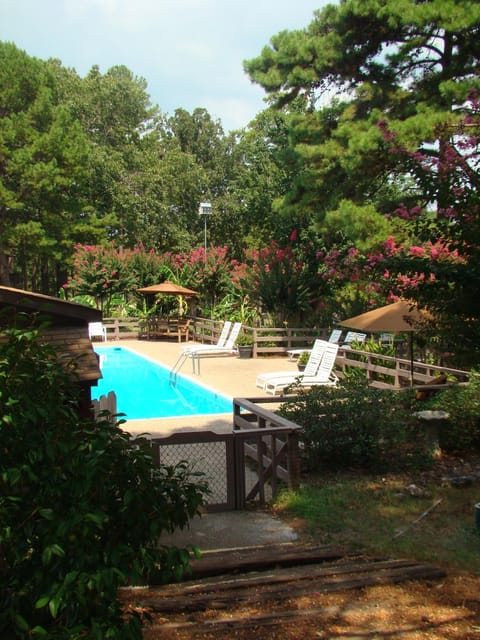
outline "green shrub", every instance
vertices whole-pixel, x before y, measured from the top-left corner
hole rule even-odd
[[[301,444],[304,462],[307,470],[314,470],[320,467],[337,468],[355,467],[377,471],[396,468],[419,461],[415,456],[419,454],[415,445],[415,437],[410,434],[413,423],[412,414],[405,396],[393,391],[376,389],[359,382],[353,382],[333,387],[320,386],[300,392],[296,399],[287,400],[279,413],[303,427]]]
[[[302,351],[299,355],[297,360],[297,364],[301,366],[307,364],[310,358],[311,352],[309,351]]]
[[[376,361],[380,366],[395,369],[395,362],[381,359],[382,355],[394,357],[395,353],[393,345],[381,343],[373,338],[371,338],[362,342],[352,341],[351,346],[352,350],[356,350],[379,355]],[[346,366],[343,372],[345,379],[350,383],[359,384],[367,382],[367,373],[366,369],[352,366]],[[387,374],[374,374],[376,380],[391,383],[392,379]],[[361,362],[367,362],[367,356],[351,353],[350,357]]]
[[[446,451],[456,451],[480,449],[480,376],[478,372],[472,371],[467,385],[454,385],[435,394],[432,399],[425,403],[422,408],[447,411],[450,417],[447,428],[440,430],[439,439],[441,448]]]
[[[129,435],[106,419],[99,422],[79,418],[77,411],[78,386],[74,384],[73,362],[69,373],[60,366],[52,349],[42,344],[36,332],[11,329],[0,335],[0,638],[45,638],[138,639],[142,637],[140,617],[134,614],[124,615],[117,595],[119,586],[148,578],[148,571],[159,570],[165,579],[170,579],[188,568],[189,551],[185,549],[155,548],[161,532],[185,526],[201,505],[205,486],[191,477],[186,466],[155,468],[148,447],[143,443],[132,446]]]

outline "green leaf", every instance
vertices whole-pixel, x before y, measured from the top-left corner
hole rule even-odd
[[[37,600],[35,604],[35,608],[38,609],[42,608],[45,606],[49,603],[50,597],[48,596],[43,596]]]
[[[104,514],[88,513],[84,516],[85,520],[89,520],[98,525],[99,528],[103,528],[104,518]]]
[[[44,518],[48,520],[53,520],[54,516],[54,512],[53,510],[49,508],[44,508],[46,509],[41,509],[39,510],[39,514]]]
[[[57,597],[53,598],[49,601],[49,609],[51,614],[53,618],[56,618],[61,604],[61,599],[58,595]]]
[[[53,556],[57,556],[57,557],[61,558],[65,557],[65,551],[59,544],[53,544],[48,546],[43,550],[42,557],[42,561],[44,565],[49,564]]]
[[[14,616],[15,623],[18,629],[25,632],[29,630],[29,625],[27,621],[26,621],[24,617],[17,613]]]

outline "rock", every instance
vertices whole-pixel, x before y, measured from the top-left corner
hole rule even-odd
[[[404,491],[410,495],[416,497],[429,497],[430,493],[424,488],[420,487],[417,485],[412,483],[405,487]]]

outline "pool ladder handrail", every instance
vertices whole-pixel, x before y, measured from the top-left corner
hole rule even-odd
[[[175,379],[179,370],[180,370],[184,363],[187,357],[185,353],[180,353],[180,354],[177,360],[174,364],[170,371],[170,382]]]
[[[195,373],[195,360],[194,353],[187,350],[180,352],[179,356],[170,371],[170,381],[174,380],[185,362],[189,357],[192,358],[193,373]]]

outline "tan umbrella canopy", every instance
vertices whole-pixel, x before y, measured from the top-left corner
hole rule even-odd
[[[408,332],[412,332],[416,330],[420,324],[425,323],[429,316],[426,312],[420,311],[416,308],[415,304],[401,299],[400,301],[372,310],[338,323],[344,326],[369,332],[377,332],[382,331],[395,333]]]
[[[155,295],[159,294],[168,295],[174,295],[178,297],[179,303],[179,315],[183,315],[182,304],[182,297],[188,298],[199,294],[198,292],[187,288],[181,285],[172,282],[167,280],[158,284],[145,287],[138,289],[138,292],[149,295]]]
[[[418,310],[415,303],[403,300],[375,309],[340,322],[339,324],[346,327],[369,332],[384,332],[398,333],[409,332],[411,380],[413,383],[413,332],[418,329],[420,325],[432,319],[428,312]]]
[[[167,280],[161,283],[138,289],[139,293],[150,294],[165,294],[186,296],[190,296],[197,295],[198,292],[187,288]]]

